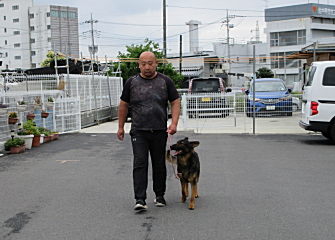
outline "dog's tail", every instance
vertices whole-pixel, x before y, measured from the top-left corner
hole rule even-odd
[[[173,156],[171,156],[170,151],[171,150],[167,150],[166,153],[166,161],[170,163],[175,164],[177,163],[177,158]]]

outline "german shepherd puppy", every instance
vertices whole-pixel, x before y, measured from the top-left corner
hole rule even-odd
[[[192,211],[195,207],[195,198],[199,197],[198,193],[197,184],[199,180],[200,172],[200,163],[198,154],[194,150],[200,143],[197,141],[188,141],[188,136],[182,140],[179,140],[177,143],[170,146],[171,150],[175,150],[173,157],[168,149],[166,153],[166,160],[171,163],[177,163],[178,176],[180,180],[182,193],[182,202],[185,202],[188,195],[188,183],[190,183],[192,192],[190,203],[188,208]]]

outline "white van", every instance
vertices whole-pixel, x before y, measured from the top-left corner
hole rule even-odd
[[[310,67],[309,71],[304,82],[302,100],[302,114],[299,126],[307,130],[312,131],[321,132],[323,136],[335,142],[335,61],[323,61],[319,62],[313,62]]]

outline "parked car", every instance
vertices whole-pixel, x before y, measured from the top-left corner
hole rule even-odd
[[[230,88],[225,89],[225,81],[221,78],[213,77],[201,78],[195,78],[190,80],[188,93],[193,95],[189,99],[187,105],[189,118],[207,116],[215,116],[224,117],[229,116],[229,103],[226,97],[226,92],[231,92]]]
[[[295,112],[301,109],[301,100],[297,97],[292,97],[292,112]]]
[[[334,76],[335,72],[335,61],[322,61],[318,62],[313,62],[311,65],[303,87],[302,104],[302,110],[301,119],[299,123],[300,127],[308,131],[312,131],[321,132],[323,136],[335,142],[335,80]]]
[[[253,116],[253,106],[255,105],[255,114],[283,114],[288,116],[292,116],[292,98],[290,94],[291,90],[287,88],[286,84],[282,79],[276,78],[263,78],[259,79],[255,79],[255,94],[252,86],[254,85],[253,80],[250,84],[250,89],[244,91],[247,95],[247,104],[246,115],[249,117]],[[253,99],[255,95],[255,103],[254,105]]]

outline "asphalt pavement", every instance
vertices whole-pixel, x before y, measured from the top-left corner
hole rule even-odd
[[[199,186],[199,197],[195,202],[195,210],[188,210],[188,199],[186,203],[181,203],[180,182],[174,177],[172,165],[167,165],[168,172],[166,198],[167,204],[165,208],[154,207],[151,174],[149,167],[148,211],[135,214],[132,184],[132,153],[129,133],[123,141],[119,141],[111,124],[116,122],[99,125],[100,132],[90,127],[79,133],[59,135],[59,140],[46,143],[20,154],[6,154],[0,158],[0,180],[1,184],[0,199],[0,238],[15,240],[50,240],[69,239],[74,240],[127,239],[136,240],[161,239],[165,240],[180,239],[258,239],[335,239],[335,175],[334,144],[318,134],[299,133],[291,134],[244,134],[236,133],[198,134],[191,131],[179,131],[172,137],[174,142],[187,136],[192,140],[200,141],[200,145],[196,149],[200,157],[201,171]]]

